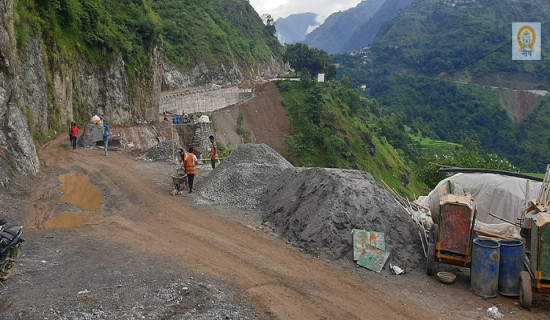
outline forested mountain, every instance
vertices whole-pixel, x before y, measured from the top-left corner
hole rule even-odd
[[[355,29],[348,41],[341,51],[349,51],[361,49],[370,45],[376,36],[381,27],[386,23],[391,21],[413,2],[415,0],[386,0],[373,16],[373,17],[367,20]]]
[[[359,28],[370,20],[387,0],[370,0],[362,2],[355,7],[346,11],[334,13],[328,17],[322,25],[307,35],[305,41],[309,46],[324,50],[331,54],[337,53],[345,50],[351,37]]]
[[[279,18],[275,23],[276,31],[277,29],[276,35],[280,42],[284,44],[291,44],[304,41],[308,32],[315,27],[318,26],[318,22],[316,20],[318,14],[312,13],[303,13],[299,14],[294,14],[289,16],[285,18]]]
[[[550,88],[550,62],[544,59],[540,61],[512,61],[511,54],[512,22],[542,22],[542,35],[550,33],[550,7],[545,0],[490,0],[468,1],[442,0],[419,0],[412,4],[392,22],[384,25],[370,47],[354,54],[334,56],[334,61],[340,64],[340,76],[350,76],[357,85],[365,85],[369,94],[387,106],[405,115],[404,120],[424,136],[454,142],[477,141],[484,152],[495,152],[507,158],[524,170],[543,172],[550,161],[550,147],[544,141],[550,141],[550,130],[542,130],[547,121],[548,105],[544,91],[530,91]],[[542,40],[543,52],[550,50],[550,42]]]

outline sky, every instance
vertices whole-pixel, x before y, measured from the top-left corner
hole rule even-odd
[[[248,0],[261,17],[262,14],[270,14],[276,20],[281,17],[284,18],[292,14],[311,12],[318,14],[318,22],[321,23],[331,14],[340,11],[344,11],[355,6],[361,2],[361,0]]]

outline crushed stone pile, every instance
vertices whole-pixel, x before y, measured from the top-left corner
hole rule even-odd
[[[261,212],[264,220],[272,224],[279,233],[289,241],[311,254],[327,259],[352,259],[353,252],[352,229],[361,229],[386,233],[386,249],[390,252],[390,261],[401,267],[416,268],[424,257],[418,234],[418,228],[406,212],[384,188],[366,171],[320,168],[291,168],[273,178],[263,198]]]
[[[177,141],[173,147],[173,141],[165,141],[159,143],[137,158],[141,160],[155,161],[159,161],[174,162],[174,156],[180,161],[179,149],[184,149]]]
[[[321,258],[335,260],[344,259],[350,261],[353,257],[352,229],[361,229],[386,233],[386,247],[390,254],[389,262],[405,268],[416,268],[424,258],[418,233],[419,229],[406,212],[386,190],[382,188],[368,172],[363,171],[319,168],[294,168],[289,162],[265,144],[243,144],[204,179],[199,179],[196,186],[197,194],[201,197],[198,204],[217,204],[259,213],[261,219],[278,232],[283,238],[309,253]]]
[[[197,179],[195,190],[198,195],[204,199],[198,203],[212,203],[218,205],[225,205],[244,210],[249,211],[257,210],[259,206],[261,197],[265,192],[271,180],[276,176],[282,173],[285,169],[292,168],[291,164],[274,150],[265,144],[242,144],[229,157],[221,162],[209,175],[207,179]]]

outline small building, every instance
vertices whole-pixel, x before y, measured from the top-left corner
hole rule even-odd
[[[319,73],[318,76],[318,82],[325,82],[325,74],[323,73]]]

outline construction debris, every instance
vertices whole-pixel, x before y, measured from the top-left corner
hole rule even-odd
[[[393,274],[398,275],[400,275],[406,273],[403,269],[396,265],[390,264],[390,270],[391,270]]]
[[[261,199],[272,180],[275,176],[279,175],[286,169],[293,167],[290,163],[271,148],[264,144],[244,144],[239,146],[237,150],[233,151],[229,157],[223,161],[209,174],[208,179],[198,179],[196,185],[196,194],[203,198],[197,200],[201,204],[206,204],[227,205],[248,212],[258,212]]]
[[[159,161],[174,162],[176,156],[176,161],[179,157],[179,153],[178,150],[183,148],[179,143],[172,141],[165,141],[159,143],[154,147],[150,149],[137,158],[141,160],[155,161],[153,162]]]
[[[385,237],[384,233],[376,232],[370,232],[363,230],[353,229],[354,260],[358,261],[356,262],[359,265],[376,272],[380,272],[384,266],[389,256],[389,252],[386,252]]]

